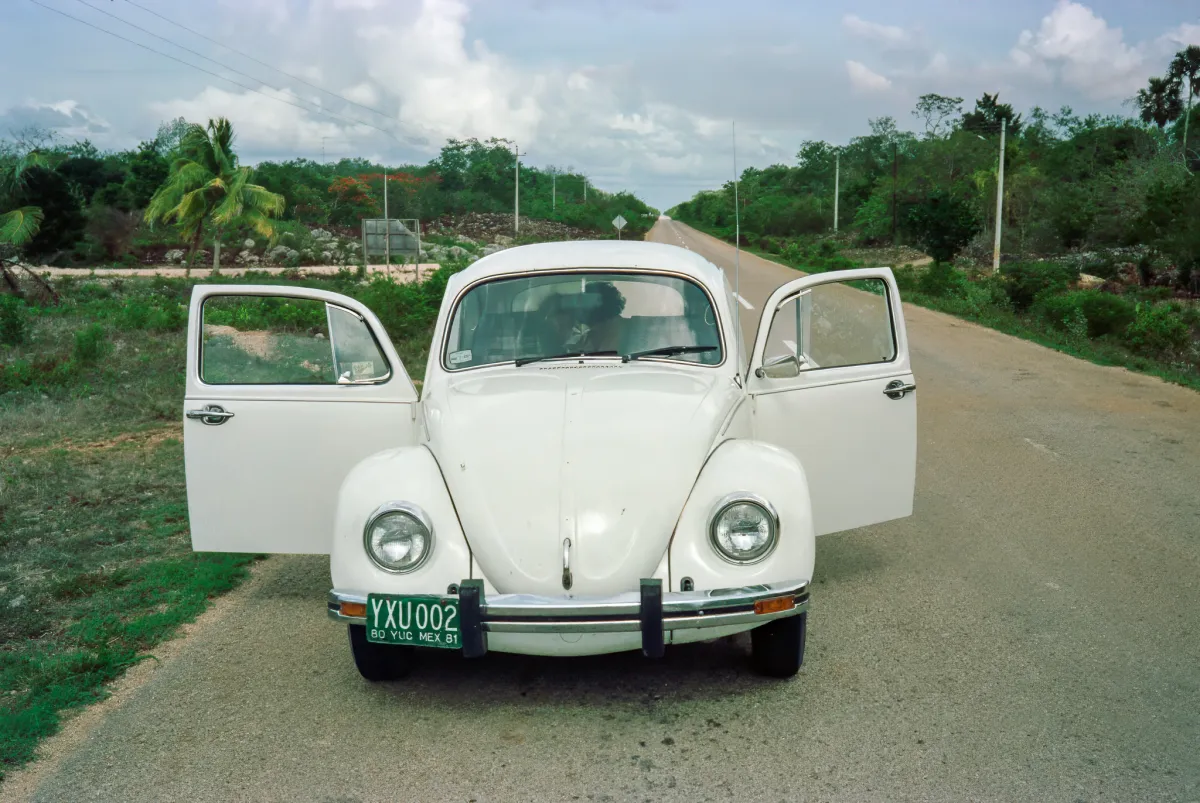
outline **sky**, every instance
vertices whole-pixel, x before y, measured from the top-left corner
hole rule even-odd
[[[735,129],[737,168],[792,162],[801,142],[815,138],[841,144],[868,131],[868,119],[893,116],[901,128],[921,129],[911,112],[919,95],[932,92],[965,98],[968,109],[983,92],[997,92],[1020,111],[1069,105],[1078,113],[1133,113],[1127,101],[1186,44],[1200,44],[1200,3],[1195,0],[1003,0],[920,0],[837,3],[804,0],[334,0],[1,0],[6,46],[0,50],[0,73],[19,79],[0,82],[0,138],[33,124],[53,129],[66,140],[88,137],[100,148],[126,149],[153,137],[159,122],[181,116],[198,123],[219,115],[232,119],[243,162],[300,157],[318,160],[357,156],[398,164],[427,162],[450,137],[504,138],[517,142],[524,163],[582,171],[602,190],[630,190],[662,210],[733,177]]]

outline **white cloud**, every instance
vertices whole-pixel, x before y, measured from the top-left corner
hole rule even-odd
[[[72,98],[51,102],[30,101],[7,109],[0,115],[0,136],[30,128],[46,129],[67,141],[95,137],[111,131],[109,123],[97,116]]]
[[[1088,7],[1072,0],[1060,0],[1053,11],[1043,19],[1037,31],[1024,30],[1010,54],[1014,66],[1032,77],[1043,80],[1057,76],[1068,86],[1096,98],[1118,98],[1130,96],[1144,81],[1149,71],[1144,47],[1132,46],[1125,42],[1122,29],[1110,27],[1107,22]]]
[[[910,36],[903,28],[871,22],[851,14],[843,17],[842,23],[848,32],[854,36],[879,43],[894,45],[902,45],[910,41]]]
[[[860,92],[880,92],[888,90],[892,85],[891,81],[886,77],[875,72],[860,62],[848,59],[845,64],[852,88]]]
[[[378,103],[380,99],[378,90],[369,82],[362,82],[342,90],[341,95],[350,100],[368,106],[372,106]]]
[[[227,117],[233,123],[239,142],[260,149],[294,149],[311,153],[320,149],[322,137],[343,139],[354,134],[361,136],[369,130],[356,126],[343,127],[333,122],[313,117],[304,109],[270,100],[262,95],[249,92],[235,93],[208,86],[193,98],[151,104],[151,108],[162,117],[169,119],[181,116],[188,120],[200,122],[220,116]],[[300,100],[294,93],[278,91],[265,86],[260,89],[263,94],[297,104]]]
[[[1200,24],[1181,23],[1177,28],[1167,32],[1161,39],[1170,47],[1185,47],[1189,45],[1200,45]]]

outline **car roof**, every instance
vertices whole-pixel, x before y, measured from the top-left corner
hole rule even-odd
[[[448,294],[454,295],[462,287],[482,279],[559,269],[597,269],[612,268],[623,269],[638,268],[669,271],[689,276],[719,294],[725,280],[720,269],[694,252],[674,245],[635,241],[586,240],[534,244],[509,248],[481,258],[451,278]]]

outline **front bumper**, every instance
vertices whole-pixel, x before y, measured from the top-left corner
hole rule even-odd
[[[502,633],[553,634],[617,633],[641,631],[643,652],[650,656],[662,655],[663,632],[694,628],[716,628],[741,625],[754,625],[803,613],[809,605],[809,585],[807,581],[778,582],[737,588],[663,593],[660,580],[643,580],[640,591],[605,597],[552,597],[522,594],[498,594],[484,597],[480,581],[464,581],[460,595],[464,633],[464,652],[473,656],[487,651],[483,632]],[[368,592],[333,589],[328,597],[328,615],[334,620],[350,624],[366,625],[365,617],[343,615],[342,603],[367,604]],[[467,629],[476,626],[480,637],[473,639]]]

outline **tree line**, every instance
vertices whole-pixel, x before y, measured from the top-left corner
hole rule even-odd
[[[914,244],[943,261],[965,253],[981,261],[992,253],[1001,125],[1005,127],[1002,251],[1008,257],[1025,259],[1081,251],[1137,246],[1142,273],[1168,270],[1178,286],[1200,292],[1200,106],[1200,47],[1192,46],[1176,54],[1163,77],[1152,78],[1130,103],[1136,115],[1079,115],[1067,106],[1054,113],[1035,107],[1022,116],[995,94],[985,94],[967,111],[962,98],[930,94],[921,96],[912,113],[922,131],[903,131],[892,117],[869,120],[869,132],[840,145],[814,139],[800,144],[795,164],[745,169],[739,180],[740,227],[747,242],[777,251],[788,239],[828,233],[834,225],[835,171],[839,165],[838,226],[861,245]],[[734,187],[731,181],[718,190],[702,192],[669,211],[673,216],[730,236],[734,227]]]
[[[362,219],[383,217],[385,185],[389,217],[428,220],[471,212],[512,213],[517,172],[515,151],[506,140],[451,139],[427,164],[386,165],[361,158],[344,158],[332,163],[303,159],[264,162],[252,167],[240,164],[234,145],[234,129],[226,119],[214,119],[203,125],[179,119],[160,125],[155,136],[126,151],[101,151],[89,141],[61,143],[49,132],[30,128],[0,142],[0,247],[54,264],[92,264],[135,260],[138,247],[166,242],[186,246],[193,252],[209,245],[217,262],[221,243],[232,244],[247,233],[272,238],[277,220],[296,221],[309,226],[356,228]],[[602,192],[575,170],[519,165],[520,209],[522,216],[547,219],[598,232],[611,233],[611,220],[619,214],[630,222],[629,231],[637,236],[648,229],[657,213],[630,192]]]

